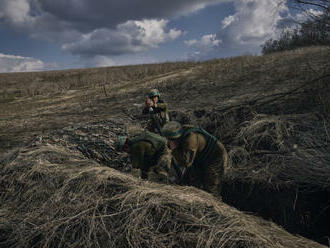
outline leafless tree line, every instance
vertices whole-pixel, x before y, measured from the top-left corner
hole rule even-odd
[[[307,20],[300,23],[296,22],[298,26],[292,29],[288,30],[284,30],[281,34],[277,39],[271,39],[266,41],[262,46],[262,50],[263,54],[267,54],[279,51],[290,50],[302,47],[316,45],[323,45],[330,46],[330,0],[305,0],[289,0],[288,3],[292,9],[296,9],[301,12],[306,14]],[[317,11],[311,11],[311,9],[315,10]]]

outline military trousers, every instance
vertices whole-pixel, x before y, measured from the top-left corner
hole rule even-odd
[[[185,173],[180,181],[180,185],[187,185],[194,186],[198,188],[202,189],[212,194],[217,197],[219,197],[221,192],[221,185],[224,173],[224,162],[222,158],[217,159],[219,160],[211,161],[206,164],[194,164],[183,173]]]
[[[149,169],[147,173],[146,172],[148,180],[155,182],[161,183],[165,183],[167,184],[171,182],[171,156],[170,152],[166,147],[165,150],[161,156],[159,158],[157,164],[149,168]]]

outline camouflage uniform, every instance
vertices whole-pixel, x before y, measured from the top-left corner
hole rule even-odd
[[[181,134],[177,139],[178,145],[172,152],[172,154],[182,171],[182,175],[180,180],[180,184],[196,186],[209,192],[218,197],[220,193],[220,185],[224,173],[224,169],[227,165],[228,155],[226,150],[222,143],[221,143],[213,136],[200,127],[195,127],[188,125],[182,125]],[[164,135],[168,136],[166,130],[166,126],[163,127]]]
[[[133,168],[138,168],[141,172],[141,178],[159,182],[167,183],[169,182],[168,173],[170,166],[171,157],[167,147],[166,139],[154,133],[148,131],[144,131],[138,136],[128,140],[128,144],[130,147],[130,156]]]
[[[142,112],[145,116],[149,114],[149,118],[150,120],[147,128],[149,131],[161,134],[161,129],[165,123],[169,122],[169,114],[167,105],[160,97],[159,91],[155,89],[153,89],[148,95],[148,96],[151,100],[153,97],[158,97],[158,102],[152,107],[145,107]]]

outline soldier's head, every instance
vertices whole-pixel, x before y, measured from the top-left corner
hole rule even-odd
[[[171,150],[176,149],[179,143],[179,139],[181,136],[183,132],[183,131],[182,127],[180,123],[175,121],[170,121],[163,126],[162,131],[163,135],[167,138],[168,145]]]
[[[129,153],[130,151],[129,140],[127,136],[119,136],[116,142],[116,146],[115,146],[117,151],[124,152],[125,152]]]
[[[157,103],[160,97],[160,93],[159,93],[158,89],[153,89],[148,93],[148,97],[154,101],[156,103]]]

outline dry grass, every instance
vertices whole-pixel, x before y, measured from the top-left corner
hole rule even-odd
[[[236,105],[248,105],[253,101],[267,94],[272,95],[291,90],[303,83],[327,72],[329,48],[312,48],[288,53],[284,56],[275,54],[261,57],[255,56],[247,56],[216,60],[200,63],[171,63],[135,66],[47,72],[19,73],[0,74],[0,130],[9,129],[9,132],[0,134],[0,138],[3,142],[1,147],[8,149],[18,146],[21,141],[26,142],[33,136],[45,131],[63,127],[71,124],[96,119],[100,120],[131,111],[134,103],[143,103],[144,94],[151,88],[158,87],[172,109],[184,111],[215,107],[230,108]],[[322,101],[326,101],[327,97],[322,97]]]
[[[329,236],[330,201],[329,203],[330,185],[329,177],[330,171],[329,129],[330,131],[329,104],[328,100],[330,72],[323,65],[319,68],[319,72],[308,70],[308,66],[299,65],[305,69],[291,72],[295,74],[293,78],[287,79],[282,75],[276,75],[280,80],[275,83],[270,80],[262,82],[256,82],[251,88],[235,89],[233,84],[229,89],[238,93],[234,96],[222,101],[221,105],[194,109],[186,114],[194,123],[199,124],[218,137],[225,145],[229,151],[230,159],[230,167],[226,172],[223,195],[225,201],[245,211],[252,211],[285,227],[292,232],[303,234],[327,244]],[[324,63],[329,66],[329,62]]]
[[[90,160],[85,159],[80,153],[60,145],[37,141],[29,147],[22,149],[9,160],[1,165],[1,197],[2,201],[0,213],[0,247],[152,247],[222,247],[226,248],[245,247],[275,248],[288,247],[325,247],[301,237],[291,235],[276,225],[256,217],[244,214],[216,199],[207,193],[192,187],[182,187],[158,184],[140,180],[107,167],[102,167]]]
[[[145,93],[151,88],[158,87],[179,121],[199,124],[220,139],[228,149],[230,156],[230,166],[225,178],[223,196],[224,201],[244,210],[257,213],[280,224],[290,231],[308,236],[326,244],[329,233],[329,127],[330,104],[329,99],[330,49],[326,47],[316,47],[265,56],[247,56],[209,61],[201,63],[178,63],[56,72],[0,74],[0,129],[0,154],[8,153],[10,149],[21,148],[20,152],[2,162],[0,186],[1,205],[0,212],[0,242],[9,247],[322,247],[317,244],[302,238],[290,235],[277,226],[261,219],[243,214],[214,199],[206,193],[194,188],[159,185],[145,182],[100,165],[104,165],[129,172],[127,161],[112,150],[114,136],[124,133],[124,125],[129,123],[133,127],[140,126],[142,120],[140,115]],[[42,142],[30,143],[31,137],[46,137]],[[116,117],[118,121],[106,121]],[[58,137],[59,132],[64,138]]]

